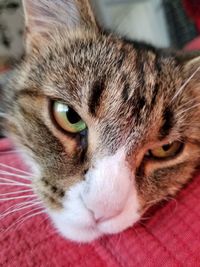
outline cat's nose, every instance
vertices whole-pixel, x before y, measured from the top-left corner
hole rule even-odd
[[[85,206],[91,213],[93,217],[96,222],[101,222],[118,216],[123,211],[125,207],[131,191],[134,185],[133,182],[133,176],[125,159],[124,153],[121,151],[111,156],[107,156],[98,161],[96,161],[92,169],[88,171],[85,177],[85,187],[81,195],[82,200]]]

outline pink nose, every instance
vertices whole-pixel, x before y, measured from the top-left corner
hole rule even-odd
[[[81,195],[82,200],[85,206],[93,215],[94,220],[97,222],[108,220],[119,215],[124,210],[131,191],[133,188],[133,176],[128,164],[127,163],[125,157],[125,152],[122,150],[120,150],[113,155],[105,156],[100,159],[95,161],[94,166],[89,170],[85,176],[84,186]]]

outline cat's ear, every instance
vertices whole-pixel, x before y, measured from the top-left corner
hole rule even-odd
[[[55,28],[64,28],[71,30],[78,27],[92,28],[96,30],[98,29],[98,25],[91,7],[89,0],[23,0],[23,4],[25,16],[26,33],[26,42],[28,46],[33,46],[37,44],[41,40],[50,37],[52,32]]]

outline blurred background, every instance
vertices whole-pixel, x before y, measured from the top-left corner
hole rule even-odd
[[[121,34],[137,40],[142,40],[153,44],[159,47],[169,47],[181,49],[191,45],[195,48],[195,42],[198,42],[198,36],[200,32],[200,0],[91,0],[98,18],[105,27]],[[23,31],[24,27],[21,0],[0,0],[0,71],[1,75],[6,74],[11,64],[20,58],[23,53]]]

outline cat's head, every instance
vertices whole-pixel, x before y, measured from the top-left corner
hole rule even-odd
[[[200,65],[200,59],[194,55],[188,57],[164,52],[147,45],[130,41],[112,34],[103,32],[97,24],[88,1],[78,0],[24,0],[27,26],[26,39],[27,52],[5,97],[6,108],[9,118],[6,124],[6,130],[21,148],[34,169],[33,188],[41,199],[59,231],[66,237],[76,241],[88,242],[105,234],[117,233],[134,224],[149,206],[176,193],[191,177],[198,164],[200,156],[200,73],[198,69]]]

